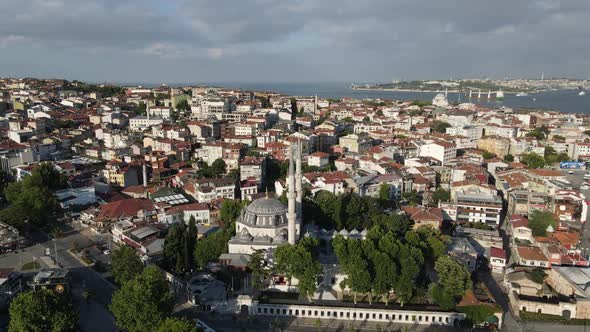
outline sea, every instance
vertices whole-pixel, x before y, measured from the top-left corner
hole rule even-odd
[[[360,90],[352,89],[350,83],[329,82],[299,83],[271,82],[262,83],[258,82],[207,82],[205,83],[193,83],[171,84],[175,86],[203,85],[261,91],[270,91],[292,96],[312,96],[316,95],[321,98],[330,98],[339,99],[347,97],[374,99],[401,100],[432,100],[437,92],[366,90]],[[532,93],[527,96],[518,96],[506,92],[504,100],[468,99],[464,94],[454,93],[448,93],[448,102],[470,102],[484,106],[498,108],[503,106],[514,109],[543,110],[552,110],[567,113],[581,113],[590,114],[590,91],[586,91],[586,95],[579,96],[579,90],[554,90],[536,93]]]

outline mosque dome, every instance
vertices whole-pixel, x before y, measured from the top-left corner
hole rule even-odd
[[[240,221],[246,225],[266,227],[271,226],[278,226],[286,224],[287,220],[286,216],[287,212],[287,207],[277,199],[264,197],[257,199],[247,206],[242,212]]]

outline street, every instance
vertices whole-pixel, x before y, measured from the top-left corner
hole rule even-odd
[[[0,256],[0,266],[8,266],[21,268],[23,263],[35,260],[40,263],[42,268],[46,266],[40,258],[45,255],[46,248],[50,248],[52,256],[57,248],[56,259],[60,266],[69,270],[72,277],[72,298],[79,310],[80,317],[79,322],[81,329],[88,332],[111,331],[116,331],[114,324],[114,319],[107,307],[115,290],[114,286],[89,267],[83,264],[67,251],[76,243],[80,248],[84,248],[92,244],[95,240],[88,236],[81,234],[79,230],[73,230],[60,239],[53,240],[41,232],[37,231],[32,232],[31,236],[34,244],[17,252],[8,253]],[[83,298],[81,293],[85,290],[89,291],[91,295],[87,303]]]

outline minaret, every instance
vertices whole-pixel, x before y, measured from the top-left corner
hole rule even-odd
[[[147,120],[150,120],[149,102],[149,100],[147,100],[146,103],[146,112]]]
[[[147,187],[148,182],[147,173],[147,169],[146,164],[144,161],[142,168],[143,183],[143,187]]]
[[[302,155],[303,157],[301,140],[299,138],[297,145],[296,173],[295,176],[296,201],[296,205],[297,221],[298,229],[300,229],[302,222],[302,211],[303,213],[302,204],[303,195],[302,180]]]
[[[170,98],[171,98],[171,102],[170,106],[173,113],[175,111],[174,96],[174,89],[175,88],[171,87]]]
[[[288,191],[287,195],[288,201],[288,211],[287,215],[288,227],[288,242],[291,244],[295,244],[296,240],[296,221],[297,223],[296,203],[295,182],[293,154],[293,147],[292,143],[289,147],[288,158],[289,156],[289,171],[287,181]]]

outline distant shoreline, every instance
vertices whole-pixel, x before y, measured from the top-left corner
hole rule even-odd
[[[380,91],[401,92],[405,92],[428,93],[444,93],[444,91],[436,90],[419,90],[411,89],[389,88],[374,88],[356,87],[351,88],[354,90],[367,91]],[[463,94],[465,92],[458,90],[447,90],[448,93],[461,93]],[[517,94],[517,92],[507,91],[503,91],[504,94]],[[482,91],[482,95],[487,95],[487,92]],[[496,93],[496,91],[492,91],[492,93]],[[476,95],[476,92],[472,93]]]

